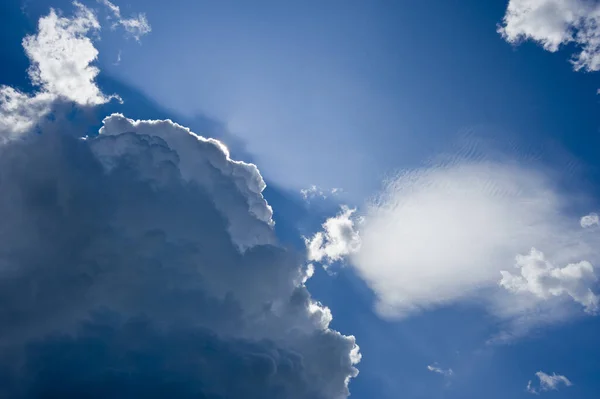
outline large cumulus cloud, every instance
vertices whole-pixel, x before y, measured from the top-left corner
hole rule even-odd
[[[180,168],[182,157],[160,137],[129,132],[80,140],[54,132],[7,143],[0,150],[0,217],[3,221],[0,231],[0,323],[0,351],[7,357],[4,394],[40,389],[44,392],[69,392],[76,396],[92,394],[100,385],[103,393],[126,392],[141,396],[150,385],[162,390],[181,377],[191,386],[184,396],[198,391],[207,397],[237,397],[242,390],[249,397],[346,397],[347,378],[357,373],[352,365],[356,359],[354,340],[327,328],[331,317],[327,309],[314,302],[302,282],[306,274],[301,261],[288,251],[269,243],[253,245],[241,250],[229,233],[237,213],[246,208],[248,231],[262,231],[271,227],[251,213],[248,195],[238,188],[234,179],[210,163],[211,151],[223,151],[213,143],[211,149],[195,148],[195,159],[205,161],[194,170],[208,182],[186,180]],[[97,312],[111,314],[110,322],[98,320]],[[213,379],[211,372],[223,376],[221,384]],[[235,385],[227,376],[236,376],[241,385]],[[108,164],[109,148],[114,152]]]
[[[0,325],[0,397],[66,397],[329,398],[347,398],[349,379],[358,373],[354,366],[360,357],[354,338],[329,329],[330,310],[313,300],[304,283],[310,273],[300,256],[276,243],[271,210],[261,193],[265,185],[256,166],[232,160],[222,143],[198,136],[171,121],[133,121],[117,113],[106,118],[99,134],[83,137],[88,129],[60,117],[53,123],[32,111],[29,124],[13,126],[8,118],[1,122],[0,169]],[[9,108],[0,118],[15,117]]]

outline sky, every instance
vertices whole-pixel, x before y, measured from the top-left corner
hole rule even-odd
[[[0,4],[0,219],[0,321],[0,396],[9,398],[74,397],[325,398],[525,398],[538,396],[595,399],[598,395],[600,308],[600,218],[600,117],[600,3],[596,0],[534,0],[385,2],[381,1],[201,1],[13,0]]]

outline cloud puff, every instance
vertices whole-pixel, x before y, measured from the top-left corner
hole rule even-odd
[[[502,24],[498,30],[505,40],[511,43],[518,43],[524,40],[532,40],[542,45],[545,50],[552,52],[558,51],[560,46],[571,43],[575,44],[582,50],[573,57],[572,62],[576,70],[600,71],[600,4],[594,1],[578,0],[510,0]]]
[[[355,228],[355,222],[352,217],[356,210],[343,205],[341,211],[337,216],[327,219],[323,225],[323,231],[317,232],[313,237],[304,240],[308,251],[308,260],[321,262],[330,264],[343,258],[359,250],[361,241],[359,233]]]
[[[108,0],[97,0],[106,7],[117,21],[113,24],[113,28],[120,26],[129,34],[138,41],[139,41],[141,37],[151,32],[151,27],[144,13],[138,13],[129,18],[122,18],[120,7],[116,5]]]
[[[94,81],[100,70],[90,64],[97,59],[98,52],[87,34],[100,29],[100,25],[93,12],[78,2],[74,2],[76,9],[74,16],[70,18],[59,16],[53,8],[48,15],[39,20],[37,34],[26,36],[23,41],[23,46],[30,61],[29,76],[33,84],[37,86],[44,92],[50,93],[80,105],[96,105],[106,103],[111,97],[103,94]]]
[[[120,114],[114,114],[104,119],[100,134],[114,136],[123,133],[134,133],[162,139],[177,153],[182,177],[201,186],[214,196],[222,198],[214,204],[227,216],[229,224],[229,231],[237,245],[243,249],[256,245],[274,243],[274,236],[271,228],[274,224],[272,210],[263,197],[262,192],[266,185],[255,164],[232,160],[226,147],[217,140],[204,138],[193,133],[189,129],[169,120],[156,120],[136,121],[126,118]],[[107,167],[112,167],[115,160],[128,151],[128,143],[116,140],[107,143],[95,151]],[[244,194],[247,203],[240,207],[227,197],[228,186],[214,179],[214,173],[219,173],[227,177],[231,184]],[[198,157],[198,151],[203,151],[204,157]]]
[[[584,216],[580,219],[580,223],[581,227],[586,228],[591,228],[591,227],[600,225],[600,219],[598,214],[596,213],[591,213],[589,214]]]
[[[535,372],[539,380],[539,388],[535,388],[531,380],[527,383],[526,391],[533,394],[538,394],[542,391],[558,390],[559,386],[563,385],[568,387],[572,385],[571,381],[566,377],[562,375],[558,375],[555,373],[549,375],[541,371]]]
[[[323,231],[307,241],[309,257],[315,261],[328,262],[348,255],[349,262],[374,291],[377,298],[377,310],[385,317],[402,317],[417,311],[475,297],[486,298],[485,305],[494,300],[489,309],[503,318],[511,318],[526,310],[537,305],[538,300],[533,295],[527,304],[511,293],[497,290],[500,273],[513,263],[516,255],[530,250],[532,246],[542,249],[553,263],[575,264],[565,270],[561,281],[577,286],[560,285],[591,307],[593,303],[580,296],[578,281],[587,288],[591,283],[588,263],[576,263],[585,259],[591,262],[597,260],[598,237],[583,230],[563,210],[569,199],[557,191],[548,176],[531,166],[508,161],[496,162],[460,160],[405,172],[390,180],[383,191],[361,212],[364,220],[359,227],[349,220],[347,211],[325,222]],[[344,224],[347,234],[327,233],[341,220]],[[582,280],[566,278],[568,274],[577,271],[582,273]],[[350,250],[347,242],[355,242]],[[490,289],[499,294],[490,295]]]
[[[12,87],[0,85],[0,142],[22,133],[32,128],[38,121],[49,113],[51,104],[55,101],[55,97],[52,93],[42,92],[35,95],[30,95],[22,92]]]
[[[7,86],[0,86],[0,137],[5,139],[13,135],[17,135],[31,128],[42,118],[52,112],[52,106],[58,101],[71,102],[80,106],[92,106],[105,103],[119,96],[103,94],[94,81],[100,70],[91,64],[97,59],[98,53],[89,36],[101,28],[93,11],[78,2],[74,2],[75,12],[72,17],[64,17],[51,8],[49,15],[39,19],[37,34],[26,36],[23,40],[23,46],[31,64],[28,71],[31,81],[39,90],[33,94],[24,93]]]
[[[454,374],[452,369],[451,368],[447,369],[443,369],[437,366],[437,364],[433,364],[435,365],[428,365],[427,368],[430,371],[435,373],[440,374],[447,377],[451,376]]]
[[[516,276],[506,271],[501,271],[502,278],[500,284],[503,288],[516,293],[530,293],[541,299],[547,299],[553,296],[567,295],[585,307],[585,311],[592,314],[597,313],[600,299],[592,290],[598,280],[591,263],[587,261],[569,264],[562,268],[555,267],[545,259],[542,252],[532,249],[528,255],[517,255],[515,267],[520,268],[520,276]]]

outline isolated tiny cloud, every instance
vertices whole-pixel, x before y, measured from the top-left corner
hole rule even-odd
[[[355,229],[355,221],[352,215],[357,211],[346,206],[342,206],[340,212],[334,217],[327,219],[323,225],[323,231],[320,231],[310,238],[305,239],[305,243],[308,251],[308,260],[330,264],[333,262],[339,261],[351,254],[355,253],[359,250],[361,243],[359,232]]]
[[[453,375],[454,374],[452,369],[451,368],[447,369],[443,369],[439,367],[436,362],[436,364],[430,365],[427,366],[427,369],[432,372],[448,377]]]
[[[30,126],[37,126],[36,130],[11,125],[7,120],[16,109],[7,108],[0,118],[0,135],[6,138],[0,145],[0,305],[0,397],[39,398],[119,397],[336,399],[349,396],[348,381],[356,375],[360,354],[353,336],[346,336],[328,327],[332,319],[330,310],[312,299],[304,283],[313,270],[303,266],[304,258],[279,245],[273,234],[272,210],[262,195],[265,185],[257,166],[231,159],[226,147],[216,140],[206,139],[169,120],[132,120],[118,113],[106,117],[98,135],[83,137],[90,129],[60,117],[51,123],[33,112]],[[73,45],[85,42],[80,24],[91,23],[93,17],[80,7],[76,17],[59,19],[54,11],[39,24],[59,25]],[[53,109],[53,101],[63,101],[54,93],[67,69],[48,79],[49,108]],[[87,102],[71,97],[74,105],[91,106]],[[79,54],[73,54],[85,71],[89,57],[80,63]]]
[[[565,376],[554,373],[551,376],[541,371],[539,371],[535,374],[539,381],[538,387],[535,387],[531,380],[527,383],[526,391],[533,394],[538,394],[544,391],[558,390],[561,385],[568,387],[573,385],[569,379]]]
[[[584,216],[580,219],[580,223],[581,227],[585,228],[589,228],[600,225],[600,219],[598,214],[596,213],[591,213],[589,214]]]
[[[120,26],[129,34],[138,41],[139,41],[141,37],[151,32],[151,27],[144,13],[139,13],[134,15],[129,18],[123,18],[121,12],[120,7],[116,5],[108,0],[97,0],[98,2],[106,7],[116,21],[112,25],[113,28]]]
[[[579,48],[579,52],[574,55],[571,61],[576,70],[600,71],[600,5],[597,1],[579,0],[510,0],[502,24],[498,30],[505,40],[511,43],[518,43],[525,40],[531,40],[540,44],[546,51],[557,52],[562,45],[574,44]]]

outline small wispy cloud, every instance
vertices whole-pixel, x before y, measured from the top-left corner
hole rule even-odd
[[[108,0],[96,0],[105,6],[113,16],[116,21],[112,26],[114,28],[120,26],[128,33],[135,38],[136,41],[139,41],[141,37],[151,32],[151,27],[144,13],[133,14],[130,18],[123,18],[121,12],[120,7]]]
[[[587,215],[583,216],[580,220],[580,224],[582,228],[589,228],[600,225],[600,218],[598,214],[592,212]]]
[[[299,190],[304,200],[308,202],[313,199],[318,198],[322,199],[326,199],[329,197],[339,195],[343,190],[339,188],[324,189],[315,185],[309,186],[311,187]]]
[[[122,52],[123,51],[119,50],[117,56],[116,61],[112,64],[116,66],[120,65],[121,62]]]
[[[542,371],[539,371],[535,373],[539,380],[539,386],[535,387],[532,381],[528,381],[528,383],[526,387],[526,391],[533,394],[538,394],[544,391],[558,390],[559,386],[563,385],[568,387],[573,385],[571,381],[565,376],[554,373],[551,375],[547,374]]]
[[[437,363],[432,364],[434,365],[428,365],[427,368],[430,371],[448,377],[452,376],[454,373],[452,369],[450,368],[446,369],[440,368],[437,364]]]

